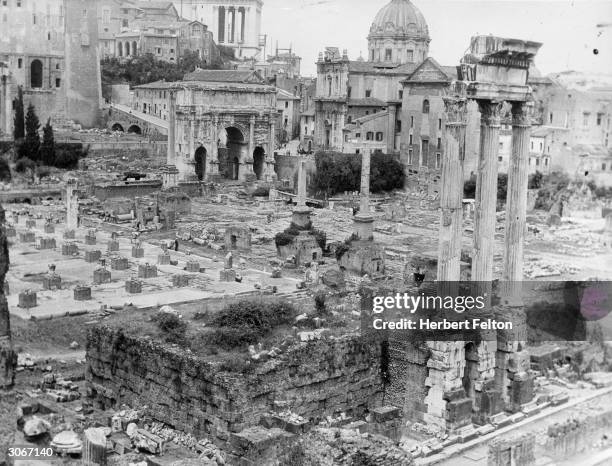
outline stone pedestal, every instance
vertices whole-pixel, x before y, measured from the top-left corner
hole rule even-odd
[[[16,237],[17,233],[15,228],[11,226],[6,228],[6,235],[8,238],[12,237]]]
[[[311,226],[311,219],[310,217],[311,213],[311,209],[305,206],[297,206],[293,211],[292,220],[292,224],[296,225],[300,229],[309,230]]]
[[[224,269],[220,271],[220,276],[219,280],[222,282],[235,282],[236,276],[236,272],[232,269]]]
[[[55,232],[55,226],[52,224],[47,223],[44,227],[44,232],[47,234],[54,234]]]
[[[93,271],[93,282],[96,286],[97,285],[103,284],[112,282],[111,281],[111,272],[108,270],[104,268],[100,268]]]
[[[91,292],[91,288],[87,286],[76,286],[74,289],[73,294],[74,300],[78,301],[82,301],[91,300],[92,298]]]
[[[57,290],[61,289],[61,276],[60,276],[56,274],[52,275],[48,275],[43,278],[43,289],[46,290]]]
[[[36,292],[26,291],[19,294],[19,302],[18,306],[25,309],[32,308],[37,306],[37,296]]]
[[[148,279],[149,278],[153,278],[157,277],[157,267],[154,265],[144,264],[146,265],[139,265],[138,270],[138,278]]]
[[[192,273],[199,273],[200,271],[200,263],[197,261],[193,260],[186,262],[186,271]]]
[[[101,251],[99,250],[94,250],[92,251],[85,251],[85,261],[89,263],[96,263],[101,259],[102,255]]]
[[[171,258],[170,254],[166,252],[159,255],[158,256],[158,265],[170,265],[171,259]]]
[[[103,465],[107,464],[107,439],[103,428],[89,428],[84,431],[82,454],[82,461],[84,466],[88,466]]]
[[[71,256],[77,254],[78,254],[78,248],[77,244],[73,243],[66,243],[62,245],[62,255],[65,256]]]
[[[125,284],[125,288],[126,292],[133,294],[137,294],[142,292],[142,282],[138,280],[132,279],[128,280],[127,280]]]
[[[89,234],[85,236],[85,244],[88,245],[96,245],[96,237],[94,234],[93,236]]]
[[[25,223],[26,228],[35,228],[36,226],[36,220],[31,219],[27,219]]]
[[[56,248],[56,242],[55,238],[39,238],[37,247],[41,250],[54,249]]]
[[[373,240],[374,222],[374,218],[369,214],[360,212],[354,216],[354,232],[358,239],[364,241],[369,241]]]
[[[19,238],[21,243],[31,243],[35,242],[35,233],[30,231],[26,231],[28,232],[23,232],[19,234]]]
[[[119,241],[115,240],[111,240],[108,244],[108,252],[118,252],[119,250],[120,244],[119,246]]]
[[[64,230],[63,237],[65,239],[70,239],[74,240],[76,236],[75,231],[76,230],[66,230],[65,232]]]
[[[172,276],[172,285],[175,287],[184,287],[189,286],[189,281],[190,277],[186,275],[179,274]]]
[[[144,249],[140,247],[132,247],[131,252],[131,256],[134,258],[143,258],[144,256]]]
[[[127,258],[121,257],[115,257],[111,258],[111,269],[120,271],[129,269],[129,262]]]

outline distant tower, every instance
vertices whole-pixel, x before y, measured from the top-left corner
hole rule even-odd
[[[430,39],[427,23],[422,13],[408,0],[393,0],[380,10],[373,21],[368,38],[369,61],[398,64],[411,63],[420,63],[428,56]]]

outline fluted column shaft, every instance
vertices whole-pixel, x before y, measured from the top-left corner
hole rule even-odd
[[[360,210],[361,214],[369,214],[370,192],[370,182],[371,160],[370,153],[366,150],[364,150],[362,156],[361,183]]]
[[[168,137],[167,160],[167,165],[176,165],[175,141],[176,121],[176,96],[174,91],[169,91],[169,112]]]
[[[497,191],[498,161],[499,136],[501,125],[500,115],[501,104],[487,100],[478,100],[481,117],[481,126],[480,149],[477,177],[474,228],[474,248],[472,264],[472,281],[487,282],[492,281],[493,273],[494,240],[496,217]]]

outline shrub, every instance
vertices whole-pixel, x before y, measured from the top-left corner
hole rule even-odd
[[[208,341],[213,345],[226,350],[230,350],[257,343],[261,337],[258,331],[252,329],[244,328],[221,327],[215,330],[210,336]]]
[[[153,318],[159,328],[164,334],[166,341],[179,344],[184,343],[185,339],[185,335],[187,327],[186,323],[174,314],[162,312],[158,312]]]
[[[36,166],[35,162],[28,158],[27,157],[23,157],[18,159],[16,164],[15,169],[18,173],[24,173],[29,170],[34,170]]]
[[[10,182],[12,178],[10,167],[10,166],[8,162],[4,157],[0,157],[0,181],[6,182]]]
[[[227,356],[221,363],[220,368],[223,371],[237,373],[244,373],[248,372],[251,368],[251,361],[246,357],[235,354]]]
[[[269,195],[270,190],[269,187],[259,187],[253,192],[252,196],[255,197],[268,197]]]
[[[263,335],[278,326],[289,323],[297,314],[296,310],[291,304],[282,302],[267,302],[259,301],[255,302],[244,300],[230,305],[220,312],[213,321],[212,325],[219,327],[225,327],[242,330],[247,329],[253,330]]]
[[[323,292],[319,292],[315,295],[314,299],[315,303],[315,310],[318,316],[322,316],[327,314],[326,299],[327,295]]]
[[[285,246],[291,244],[294,239],[297,235],[293,235],[286,232],[280,232],[275,235],[275,241],[276,247],[277,247]]]
[[[323,231],[315,229],[312,229],[311,232],[315,237],[317,243],[322,250],[325,250],[327,239],[326,233]]]

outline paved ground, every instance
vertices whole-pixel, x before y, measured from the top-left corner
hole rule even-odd
[[[172,261],[178,261],[178,265],[158,265],[158,277],[144,280],[143,292],[139,294],[128,294],[125,289],[125,281],[131,277],[136,277],[139,263],[157,264],[157,257],[162,251],[159,245],[144,242],[145,257],[141,259],[131,259],[131,241],[126,237],[119,237],[120,250],[117,254],[130,260],[130,269],[125,271],[110,270],[110,255],[106,249],[111,235],[106,231],[97,231],[97,245],[85,245],[86,228],[77,231],[76,240],[79,250],[78,256],[68,257],[61,255],[62,236],[64,229],[62,225],[57,225],[55,234],[46,236],[43,232],[43,220],[37,220],[36,236],[55,237],[57,246],[55,250],[37,250],[34,243],[24,244],[14,237],[10,250],[11,267],[8,276],[10,291],[8,298],[10,313],[21,318],[41,318],[82,313],[97,310],[103,305],[112,306],[121,306],[127,303],[143,308],[160,305],[183,303],[213,297],[252,292],[256,283],[277,286],[279,293],[295,291],[297,280],[289,278],[271,279],[269,273],[251,269],[237,270],[243,277],[242,283],[233,282],[229,283],[219,281],[219,273],[225,265],[217,258],[204,257],[195,253],[189,256],[182,252],[170,251]],[[84,262],[85,250],[100,250],[111,273],[112,283],[93,286],[93,272],[100,264]],[[62,291],[43,291],[42,281],[49,264],[55,264],[57,273],[62,277]],[[29,309],[18,308],[18,294],[29,289],[37,292],[38,307]],[[78,283],[92,286],[92,301],[74,301],[73,290]],[[191,277],[190,287],[178,288],[172,286],[172,275],[185,274]],[[197,260],[206,273],[188,273],[183,270],[187,260]],[[26,230],[24,217],[17,226],[17,233]]]

